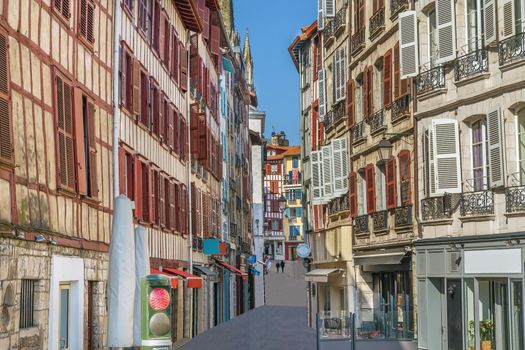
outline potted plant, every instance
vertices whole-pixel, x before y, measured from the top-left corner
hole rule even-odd
[[[475,324],[474,320],[470,320],[468,323],[467,331],[468,335],[468,349],[471,350],[475,350]]]
[[[485,321],[480,321],[480,326],[481,346],[481,350],[492,350],[492,342],[494,330],[494,323],[490,320],[483,320]]]

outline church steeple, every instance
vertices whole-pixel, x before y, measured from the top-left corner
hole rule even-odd
[[[249,86],[251,91],[253,91],[253,83],[254,85],[253,76],[253,61],[251,52],[250,41],[248,31],[247,31],[245,35],[245,39],[243,51],[243,57],[245,65],[246,71],[246,79]]]
[[[227,35],[229,40],[232,40],[232,36],[235,28],[234,19],[233,5],[232,0],[220,0],[220,10],[223,20]]]

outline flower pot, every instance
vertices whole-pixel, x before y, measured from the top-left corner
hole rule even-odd
[[[488,340],[485,340],[481,342],[481,350],[492,350],[492,341]]]

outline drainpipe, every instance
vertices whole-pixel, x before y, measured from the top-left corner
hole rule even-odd
[[[191,183],[191,163],[192,159],[191,152],[191,126],[190,103],[190,78],[191,74],[190,69],[190,48],[187,51],[187,86],[188,90],[186,93],[186,112],[187,122],[188,156],[188,160],[186,165],[187,169],[187,173],[188,179],[187,178],[188,200],[188,211],[187,215],[189,220],[188,227],[188,265],[189,265],[188,269],[189,273],[193,273],[193,253],[192,244],[193,236],[192,217],[193,213],[192,208]],[[188,48],[190,43],[190,33],[188,30],[185,47]]]
[[[121,0],[114,0],[114,36],[113,40],[114,44],[113,51],[113,186],[114,198],[118,197],[120,193],[119,186],[119,149],[118,145],[119,137],[120,120],[119,101],[119,73],[120,51],[120,36],[122,17],[121,4]]]

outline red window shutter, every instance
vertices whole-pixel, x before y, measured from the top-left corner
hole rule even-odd
[[[394,47],[394,53],[393,51],[394,59],[393,57],[394,75],[393,77],[394,81],[394,99],[396,99],[401,96],[400,95],[400,67],[399,46],[399,42],[397,42]]]
[[[149,112],[150,90],[150,81],[148,77],[145,72],[141,71],[140,74],[140,87],[141,91],[140,95],[140,122],[144,125],[148,126]]]
[[[160,8],[161,10],[160,2],[159,0],[155,0],[153,6],[153,29],[152,33],[153,39],[153,47],[158,54],[160,54],[160,36],[161,32],[160,23],[161,18],[160,15]]]
[[[218,56],[220,55],[220,27],[216,25],[212,25],[211,28],[211,53]]]
[[[392,81],[391,83],[392,77],[392,53],[391,49],[386,52],[383,58],[383,103],[387,108],[391,104],[392,100]]]
[[[88,128],[84,124],[84,96],[82,92],[79,88],[74,88],[73,99],[74,97],[75,139],[74,137],[75,143],[76,169],[77,173],[77,192],[82,195],[87,195],[87,178],[88,162],[86,161],[85,146],[85,128]]]
[[[171,68],[171,74],[173,78],[178,85],[179,82],[179,43],[177,34],[174,28],[172,28],[172,47]]]
[[[203,25],[202,36],[205,40],[209,40],[210,22],[210,12],[209,8],[205,5],[205,0],[199,0],[199,15],[200,15],[203,22]]]
[[[164,62],[167,68],[169,69],[170,65],[170,53],[171,55],[170,46],[172,41],[171,38],[171,28],[167,15],[164,15],[164,49],[163,56]]]
[[[12,129],[10,112],[9,93],[9,83],[10,81],[9,72],[7,40],[6,35],[0,34],[0,159],[9,163],[12,163],[13,159],[13,150]]]
[[[88,195],[92,198],[98,198],[97,166],[97,158],[95,126],[95,108],[93,102],[88,102],[87,107],[87,116],[88,152],[88,168],[89,182]]]
[[[399,154],[399,158],[401,193],[401,205],[408,205],[412,203],[411,196],[411,173],[410,169],[411,165],[411,161],[410,159],[411,155],[409,150],[402,150]]]
[[[354,126],[355,122],[355,111],[354,106],[355,102],[354,101],[355,97],[354,88],[354,81],[351,79],[347,81],[347,100],[346,98],[347,118],[348,128],[350,128]]]
[[[59,178],[61,186],[74,190],[75,190],[75,185],[74,144],[73,115],[72,106],[73,102],[72,97],[72,87],[65,82],[58,75],[56,78],[56,96],[57,100],[56,104],[57,112],[58,152],[59,164]]]
[[[152,116],[151,129],[152,131],[155,135],[159,135],[159,125],[161,116],[160,115],[160,99],[161,101],[160,93],[158,87],[155,83],[151,82],[151,89],[152,91],[151,96]]]
[[[373,113],[374,111],[373,94],[373,67],[372,65],[368,67],[368,114],[369,118]]]
[[[385,166],[386,178],[386,204],[388,209],[394,209],[397,205],[397,192],[396,183],[397,185],[396,176],[396,161],[394,157],[386,162]]]
[[[159,174],[158,170],[151,170],[151,192],[150,207],[151,209],[150,214],[151,222],[158,225],[159,223],[159,200],[160,202],[159,193]]]
[[[126,161],[127,161],[126,152],[122,146],[119,146],[119,175],[118,173],[119,179],[119,193],[122,194],[127,195],[126,178],[127,178],[126,173],[126,168],[127,166]]]
[[[166,198],[167,200],[166,191],[165,180],[164,176],[160,175],[158,176],[159,182],[159,190],[158,195],[159,195],[157,211],[158,211],[158,220],[161,227],[165,227],[166,221]]]
[[[357,215],[357,176],[355,172],[351,172],[349,176],[349,196],[350,212],[350,216],[353,217]]]
[[[94,25],[94,21],[95,5],[90,1],[88,2],[87,11],[87,37],[86,37],[89,43],[93,44],[95,41]]]
[[[375,212],[375,169],[373,164],[369,164],[366,168],[366,175],[365,173],[366,178],[367,212],[370,214],[374,212]]]
[[[140,62],[136,59],[135,58],[133,65],[133,93],[132,91],[133,97],[133,111],[135,115],[139,116],[141,113],[141,98],[140,94],[141,90],[141,77]]]
[[[143,205],[144,201],[143,196],[147,195],[143,189],[142,182],[143,178],[142,171],[143,166],[140,160],[136,158],[135,161],[135,195],[136,193],[135,200],[135,217],[143,219]]]
[[[188,88],[188,53],[186,48],[184,47],[182,42],[179,42],[180,48],[179,53],[180,51],[180,73],[181,71],[180,80],[180,85],[182,92],[186,92]]]
[[[135,200],[135,188],[134,190],[135,182],[135,161],[131,153],[126,152],[126,173],[125,171],[126,177],[125,176],[126,180],[127,195],[129,199],[134,200]]]

